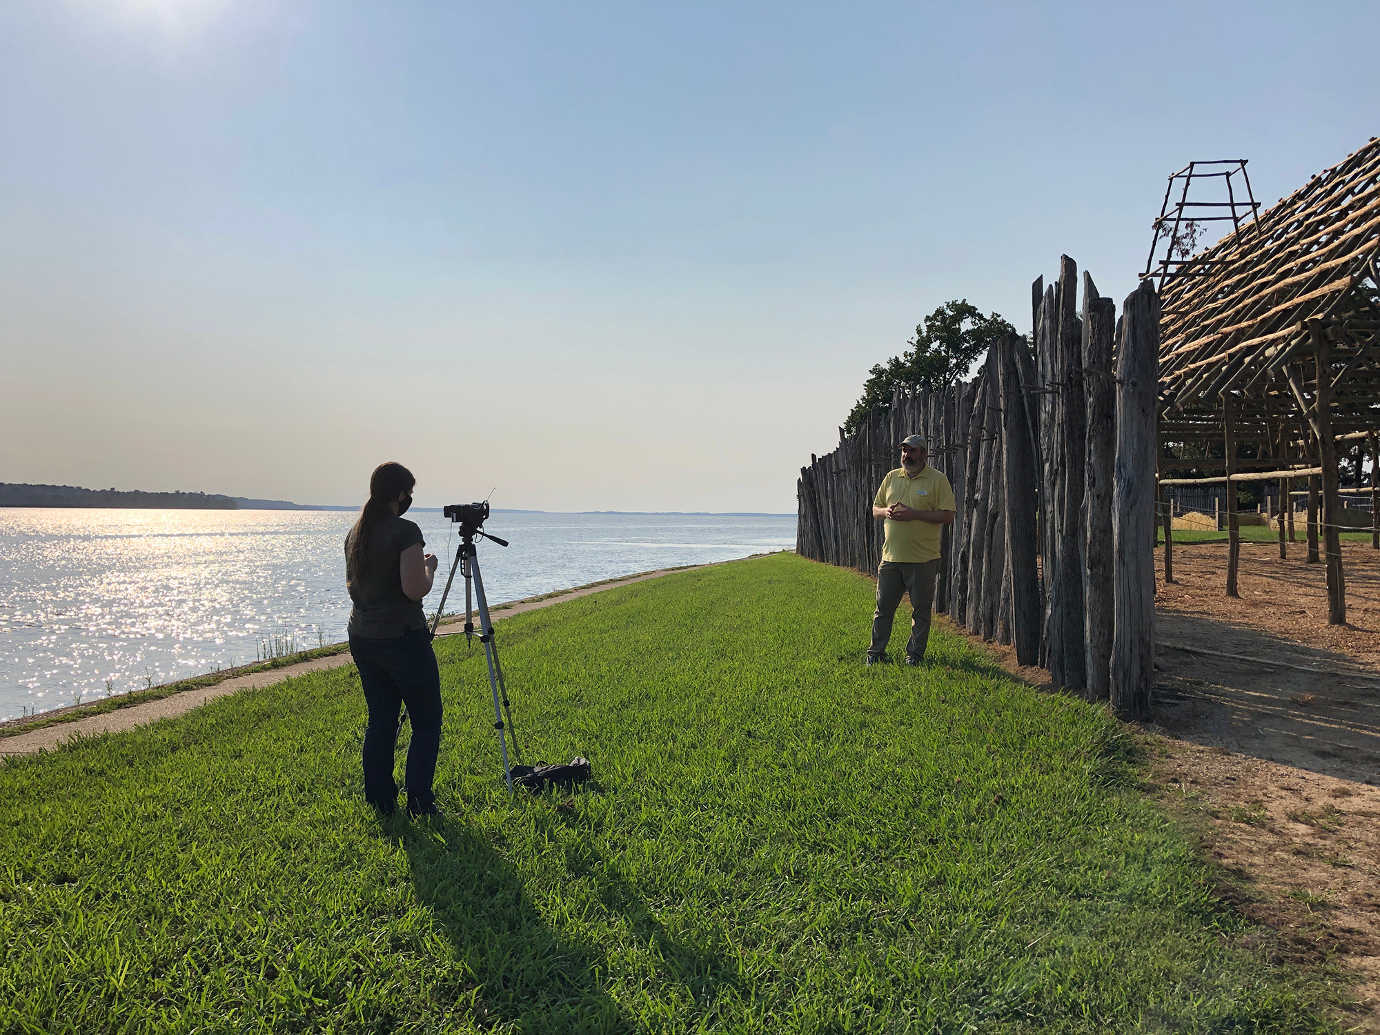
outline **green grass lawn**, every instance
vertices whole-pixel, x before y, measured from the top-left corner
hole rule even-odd
[[[1176,546],[1181,543],[1228,542],[1228,534],[1225,530],[1215,531],[1210,529],[1194,530],[1176,528],[1173,533]],[[1243,525],[1239,527],[1239,538],[1244,542],[1278,544],[1278,530],[1262,525]],[[1373,534],[1367,530],[1354,532],[1339,532],[1341,542],[1370,543]],[[1300,522],[1296,529],[1297,540],[1288,544],[1290,548],[1306,549],[1305,526]],[[1157,532],[1157,543],[1162,546],[1164,539],[1162,525]]]
[[[960,639],[936,631],[927,667],[861,666],[873,587],[858,575],[782,554],[664,577],[503,620],[497,634],[527,760],[589,756],[597,784],[570,796],[511,797],[503,790],[482,653],[455,637],[439,643],[447,711],[437,790],[448,817],[434,825],[377,819],[360,798],[361,694],[353,668],[318,673],[215,703],[177,720],[0,767],[0,1031],[384,1031],[1304,1031],[1318,1029],[1331,984],[1267,962],[1268,939],[1215,899],[1213,875],[1186,838],[1139,792],[1125,740],[1103,709],[1015,684]]]

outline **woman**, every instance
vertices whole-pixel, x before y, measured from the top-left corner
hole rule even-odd
[[[438,558],[423,552],[424,540],[418,525],[401,517],[410,506],[415,479],[405,467],[392,461],[377,466],[370,479],[370,496],[345,541],[347,587],[353,604],[348,627],[350,650],[359,671],[369,714],[363,747],[364,797],[383,815],[394,813],[398,789],[393,774],[400,705],[405,702],[413,729],[408,752],[405,777],[408,812],[414,816],[437,814],[432,787],[439,749],[442,712],[438,670],[421,602],[431,589]]]

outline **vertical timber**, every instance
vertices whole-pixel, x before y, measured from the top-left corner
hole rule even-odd
[[[1145,547],[1153,533],[1157,427],[1159,301],[1151,285],[1145,280],[1124,302],[1117,356],[1116,456],[1113,492],[1113,531],[1115,566],[1115,609],[1110,698],[1114,710],[1123,717],[1141,717],[1149,712],[1153,682],[1154,612],[1154,555]]]

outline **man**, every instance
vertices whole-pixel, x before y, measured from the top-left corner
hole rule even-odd
[[[878,579],[870,647],[865,658],[868,665],[886,661],[894,614],[904,591],[909,593],[912,609],[911,633],[906,650],[906,664],[919,665],[925,653],[931,621],[931,610],[940,555],[942,527],[952,523],[956,514],[952,488],[944,474],[927,465],[927,444],[921,435],[910,435],[900,445],[902,467],[887,473],[876,495],[872,509],[873,517],[885,519],[885,538]]]

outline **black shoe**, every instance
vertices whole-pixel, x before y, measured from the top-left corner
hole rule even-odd
[[[874,655],[869,652],[865,657],[865,665],[870,666],[878,664],[887,664],[891,660],[884,654],[878,655]]]
[[[912,667],[923,665],[923,658],[910,655],[906,655],[905,664]]]
[[[374,810],[379,817],[388,817],[393,815],[396,810],[396,800],[370,800],[368,803]]]
[[[441,814],[435,803],[434,799],[417,799],[409,798],[407,809],[408,815],[413,819],[439,818]]]

